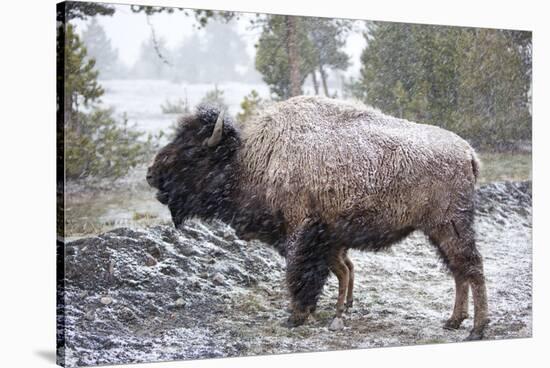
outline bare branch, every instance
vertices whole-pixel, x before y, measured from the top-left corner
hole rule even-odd
[[[148,14],[146,15],[147,23],[151,30],[151,35],[155,51],[160,60],[165,64],[169,66],[173,65],[162,55],[157,39],[156,35],[155,30],[150,20],[150,15]]]

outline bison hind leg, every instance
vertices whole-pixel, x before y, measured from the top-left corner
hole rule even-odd
[[[349,309],[353,307],[353,299],[354,277],[354,266],[351,260],[347,254],[347,251],[344,256],[344,261],[347,267],[349,272],[349,276],[347,293],[345,307]]]
[[[330,246],[326,226],[318,222],[307,220],[287,239],[287,265],[286,276],[287,286],[291,296],[291,301],[292,313],[287,322],[289,328],[303,324],[311,313],[315,310],[318,300],[329,275],[328,257]]]
[[[338,297],[336,305],[336,317],[341,318],[348,302],[351,302],[352,295],[350,295],[350,282],[353,276],[349,267],[348,264],[352,265],[350,260],[347,257],[345,248],[340,248],[333,251],[329,257],[329,268],[336,276],[338,280]]]
[[[483,338],[484,329],[488,323],[487,313],[488,314],[486,290],[482,258],[475,244],[475,235],[473,230],[472,217],[457,217],[432,229],[427,234],[431,241],[437,248],[442,259],[454,276],[456,289],[455,302],[452,314],[443,327],[450,329],[455,329],[459,328],[463,320],[468,317],[468,304],[469,290],[471,286],[474,302],[474,327],[468,339],[474,340]]]
[[[449,329],[451,330],[458,329],[463,321],[469,317],[468,312],[469,285],[468,281],[463,279],[460,275],[455,275],[455,303],[452,315],[446,322],[444,326],[445,329]]]

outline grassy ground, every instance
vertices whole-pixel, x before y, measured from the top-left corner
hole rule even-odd
[[[118,188],[108,191],[89,188],[81,192],[66,194],[66,204],[65,233],[67,237],[77,237],[85,235],[97,234],[118,227],[142,227],[160,224],[168,224],[170,220],[168,210],[156,200],[154,191],[143,188],[135,188],[131,190],[125,190]]]
[[[481,153],[479,156],[482,162],[480,183],[488,183],[498,181],[515,181],[530,180],[532,177],[532,153]]]
[[[148,187],[144,179],[145,175],[144,171],[132,174],[132,178],[123,183],[110,186],[102,185],[99,189],[89,185],[79,187],[70,191],[66,195],[66,208],[65,235],[70,238],[101,233],[120,226],[135,227],[142,227],[170,223],[169,211],[155,199],[155,191]],[[532,155],[528,153],[515,154],[511,153],[480,153],[482,165],[480,184],[508,180],[516,181],[532,179]]]
[[[170,215],[168,209],[155,199],[155,192],[145,181],[145,168],[138,168],[126,177],[115,182],[109,182],[104,180],[81,183],[68,182],[66,186],[65,199],[65,234],[68,239],[101,233],[119,227],[144,227],[170,223]]]

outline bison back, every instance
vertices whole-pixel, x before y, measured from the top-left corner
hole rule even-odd
[[[357,104],[319,97],[296,97],[269,107],[253,121],[243,128],[243,148],[240,155],[247,191],[254,191],[274,212],[281,212],[292,228],[306,217],[316,216],[327,222],[348,216],[361,216],[367,223],[379,222],[386,227],[416,226],[423,219],[441,217],[457,197],[473,191],[478,162],[470,145],[455,134],[434,126],[419,124],[387,116],[376,110]]]

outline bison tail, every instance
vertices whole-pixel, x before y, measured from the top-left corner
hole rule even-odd
[[[475,152],[472,151],[472,155],[471,162],[473,172],[476,183],[477,182],[479,178],[481,167],[481,162],[477,156]]]

